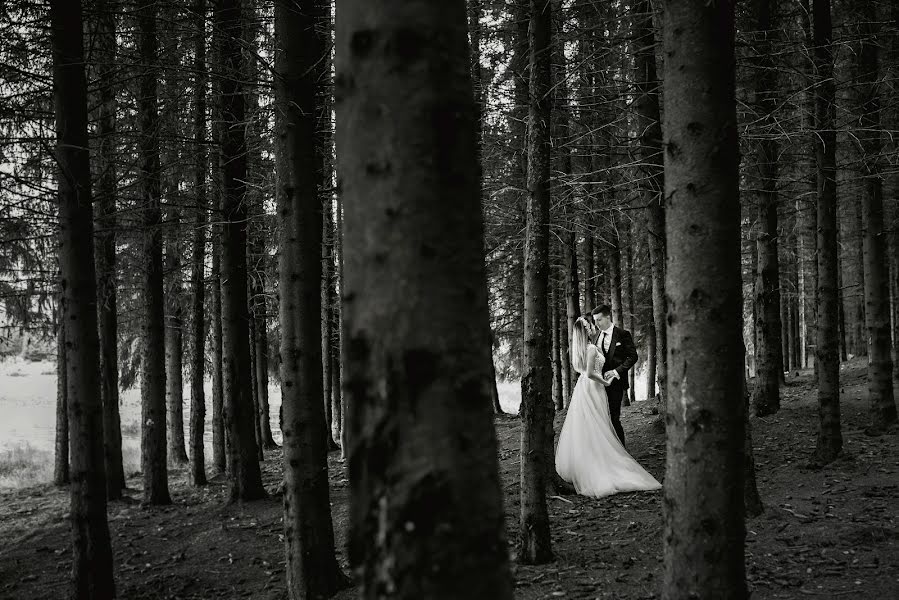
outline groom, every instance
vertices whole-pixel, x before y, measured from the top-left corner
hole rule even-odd
[[[628,371],[636,364],[638,357],[631,333],[613,325],[611,318],[611,307],[604,304],[593,309],[592,315],[599,332],[596,345],[606,358],[603,368],[603,376],[607,379],[614,378],[613,382],[606,387],[611,419],[615,431],[623,446],[625,442],[624,431],[620,421],[621,405],[625,391],[629,388],[628,377]]]

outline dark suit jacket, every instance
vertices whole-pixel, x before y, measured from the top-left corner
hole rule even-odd
[[[626,330],[613,326],[609,349],[605,357],[606,361],[603,367],[603,373],[613,370],[617,371],[620,377],[619,381],[615,381],[610,387],[622,385],[624,390],[629,388],[627,372],[636,364],[638,357],[631,333]],[[597,340],[597,347],[602,353],[602,345]]]

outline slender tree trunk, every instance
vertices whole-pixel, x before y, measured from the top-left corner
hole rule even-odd
[[[563,404],[566,408],[570,401],[572,392],[573,381],[571,376],[572,372],[570,356],[570,346],[569,339],[567,335],[567,318],[563,313],[560,302],[557,321],[552,325],[559,329],[559,351]]]
[[[862,99],[859,113],[861,129],[857,135],[862,146],[864,186],[862,197],[863,266],[865,322],[867,334],[868,371],[867,375],[873,430],[881,430],[899,421],[893,390],[889,293],[889,275],[886,251],[886,237],[884,229],[883,184],[880,165],[883,146],[881,135],[881,105],[878,90],[880,66],[878,34],[880,33],[878,5],[874,3],[860,3],[863,10],[860,41],[861,47],[857,57]]]
[[[647,322],[647,335],[646,339],[647,351],[646,367],[647,389],[647,395],[645,399],[648,400],[655,397],[657,392],[657,360],[656,356],[657,350],[657,345],[655,324],[651,313],[651,317]]]
[[[489,401],[489,357],[486,344],[471,342],[489,339],[489,321],[476,150],[477,113],[467,66],[466,14],[463,0],[406,4],[385,0],[346,1],[337,14],[337,156],[346,209],[344,317],[346,321],[350,504],[350,562],[361,576],[361,597],[512,599],[493,423]],[[413,54],[394,51],[400,38],[417,49]],[[545,284],[542,311],[534,311],[546,324]],[[544,400],[549,403],[548,364]],[[545,344],[542,358],[548,363],[549,350]],[[443,210],[452,201],[454,211]]]
[[[756,82],[755,99],[757,110],[763,117],[764,135],[756,147],[760,191],[757,202],[759,227],[757,233],[758,269],[755,283],[756,345],[756,375],[752,403],[755,413],[760,416],[767,416],[780,410],[780,382],[783,375],[785,353],[782,348],[780,272],[778,249],[777,185],[778,179],[778,143],[766,129],[776,126],[773,120],[777,105],[777,72],[773,64],[773,44],[777,35],[773,0],[753,0],[757,37],[754,47],[756,53],[754,78]]]
[[[97,233],[95,243],[98,304],[98,329],[100,348],[100,375],[104,433],[104,461],[107,478],[107,496],[109,500],[120,499],[126,484],[122,456],[122,442],[119,403],[118,382],[116,260],[116,207],[117,181],[115,168],[116,150],[114,142],[116,103],[115,63],[116,47],[115,14],[116,6],[114,0],[103,0],[96,6],[97,22],[97,51],[103,57],[98,60],[99,100],[99,118],[98,127],[99,147],[97,155],[99,159],[96,210]]]
[[[158,77],[157,3],[150,0],[140,0],[138,4],[138,42],[142,68],[140,75],[140,93],[138,107],[140,122],[140,175],[144,204],[143,227],[144,277],[143,288],[141,399],[142,410],[141,427],[141,455],[144,502],[151,504],[171,504],[168,485],[166,431],[165,331],[162,240],[162,214],[160,202],[161,173],[159,150],[159,123],[157,89]]]
[[[346,461],[348,454],[348,433],[347,420],[348,412],[346,386],[346,367],[347,361],[346,332],[342,300],[338,305],[339,320],[337,330],[339,338],[337,348],[340,366],[340,385],[338,389],[340,396],[341,419],[340,442],[341,450],[340,461]],[[341,291],[341,299],[345,287],[344,264],[344,215],[342,195],[337,193],[335,206],[336,224],[336,231],[338,243],[337,250],[337,261],[338,279],[337,284]],[[335,115],[336,113],[336,80],[335,82]],[[335,157],[336,155],[336,129],[335,131]],[[335,41],[336,39],[336,26],[335,28]]]
[[[609,272],[609,283],[613,321],[620,327],[624,327],[622,292],[622,281],[621,258],[620,244],[616,231],[610,232],[611,241],[607,249],[607,260]]]
[[[583,248],[584,280],[585,310],[590,311],[597,306],[595,290],[596,280],[593,257],[594,253],[594,238],[591,231],[588,230],[584,236]]]
[[[246,137],[244,129],[245,109],[242,85],[238,76],[242,71],[240,46],[232,42],[241,39],[243,26],[239,0],[220,0],[215,9],[216,26],[230,43],[223,44],[223,76],[221,81],[223,181],[223,226],[221,263],[222,285],[222,329],[224,413],[228,439],[227,450],[230,457],[231,484],[230,495],[232,500],[255,500],[266,496],[262,483],[255,434],[256,414],[253,407],[249,338],[249,309],[247,303],[247,268]]]
[[[576,235],[573,230],[567,234],[564,246],[564,255],[566,259],[566,270],[565,289],[567,324],[567,337],[570,341],[575,320],[582,315],[580,300],[579,271],[578,269]],[[570,381],[572,377],[570,372],[565,375]],[[530,173],[530,163],[529,161],[528,172]]]
[[[212,415],[211,421],[213,444],[213,468],[217,473],[228,473],[227,464],[226,437],[224,425],[224,408],[222,336],[221,271],[221,225],[215,225],[212,229],[212,297],[210,322],[212,337]],[[215,211],[214,215],[218,216],[221,212]]]
[[[728,0],[709,4],[683,0],[668,0],[665,4],[665,184],[668,263],[666,290],[670,303],[667,463],[664,492],[664,599],[708,598],[747,599],[744,561],[744,470],[745,410],[742,391],[743,370],[739,168],[735,90],[734,3]]]
[[[254,302],[251,295],[247,300],[251,316],[248,323],[249,345],[250,381],[252,405],[252,420],[254,428],[254,437],[256,444],[256,453],[258,461],[264,461],[264,456],[260,418],[258,383],[258,373],[256,355],[257,344],[256,343],[256,332],[257,324],[252,306]]]
[[[750,413],[750,396],[747,379],[744,371],[742,395],[743,399],[743,414],[745,430],[743,452],[744,483],[743,490],[743,495],[746,514],[751,517],[759,516],[765,509],[758,491],[756,476]],[[744,356],[746,351],[744,342],[743,347]]]
[[[334,325],[333,308],[336,295],[332,295],[335,265],[334,256],[334,239],[332,195],[328,193],[323,196],[323,217],[322,270],[321,293],[321,334],[323,381],[323,398],[328,451],[335,450],[339,447],[335,439],[335,432],[339,432],[339,426],[334,420],[339,417],[339,410],[335,413],[333,399],[334,395],[333,384],[334,355],[332,351],[333,335],[332,329]],[[324,173],[330,177],[331,171],[330,144],[322,142],[323,149],[327,154],[323,161]],[[327,111],[329,124],[331,111]]]
[[[344,427],[345,411],[342,386],[343,378],[342,345],[342,317],[339,290],[342,290],[342,260],[341,205],[339,196],[335,193],[334,218],[334,239],[333,270],[330,292],[333,319],[331,352],[332,356],[332,411],[334,428],[332,432],[332,438],[341,446],[341,458],[345,459]]]
[[[548,267],[550,184],[550,143],[551,101],[549,94],[551,79],[550,59],[551,45],[551,2],[547,0],[530,0],[530,25],[529,29],[530,67],[528,138],[528,179],[527,230],[525,256],[524,354],[523,361],[521,414],[522,426],[521,449],[521,506],[519,540],[519,561],[525,564],[540,564],[553,560],[546,497],[548,466],[544,464],[546,444],[553,444],[546,436],[546,423],[552,419],[551,370],[548,358],[551,333],[548,327],[546,306],[549,271]],[[575,303],[579,297],[573,286],[576,281],[576,265],[572,268],[574,257],[569,237],[566,249],[570,254],[567,285],[568,339],[579,310]]]
[[[866,323],[864,253],[862,210],[861,204],[854,199],[846,207],[844,235],[845,240],[844,273],[844,289],[846,296],[847,326],[846,330],[847,346],[847,352],[856,356],[867,356],[867,347],[865,331]],[[869,191],[865,189],[860,195],[864,198]],[[867,188],[867,178],[863,186]]]
[[[248,82],[246,116],[248,124],[247,131],[247,176],[252,185],[246,188],[247,205],[251,213],[251,218],[247,228],[248,244],[248,258],[251,323],[251,344],[253,395],[256,426],[257,443],[260,460],[264,459],[264,449],[277,449],[271,430],[269,400],[268,306],[265,285],[267,277],[267,255],[264,242],[268,233],[266,225],[263,192],[266,176],[264,171],[262,131],[264,118],[259,112],[259,75],[257,39],[259,18],[256,2],[243,2],[245,47],[245,66]]]
[[[205,372],[205,265],[207,214],[207,203],[206,185],[208,162],[206,147],[206,104],[207,82],[206,47],[206,0],[196,0],[192,8],[195,28],[194,49],[194,133],[196,160],[194,171],[194,192],[196,199],[196,212],[192,242],[191,307],[191,402],[189,428],[190,481],[194,486],[206,485],[204,434],[206,409],[204,388]]]
[[[633,229],[629,218],[622,220],[621,229],[624,233],[624,281],[623,288],[624,294],[623,303],[624,309],[623,325],[635,338],[636,332],[634,297],[634,276]],[[636,378],[637,364],[628,373],[629,385],[627,393],[623,400],[623,406],[629,406],[636,401]]]
[[[637,97],[634,104],[637,113],[636,128],[640,133],[638,140],[640,161],[642,172],[641,182],[643,201],[647,207],[647,221],[648,241],[651,264],[653,315],[656,335],[656,368],[660,396],[667,392],[667,310],[665,290],[665,220],[664,173],[662,167],[662,133],[658,94],[658,81],[656,71],[655,42],[652,20],[652,6],[649,0],[639,0],[634,20],[635,70]]]
[[[842,272],[843,266],[843,261],[840,255],[839,247],[839,229],[837,229],[837,291],[838,313],[838,332],[839,362],[846,362],[849,360],[848,353],[848,347],[847,324],[846,319],[844,281]]]
[[[269,345],[267,327],[267,301],[263,290],[259,290],[256,303],[257,316],[254,334],[255,344],[255,363],[257,388],[256,392],[258,416],[261,443],[261,447],[265,449],[278,449],[271,427],[271,421],[269,395],[269,358],[268,351]]]
[[[188,462],[185,444],[183,410],[183,319],[181,261],[180,256],[182,250],[180,242],[172,239],[166,247],[166,271],[170,271],[172,280],[167,296],[169,307],[169,314],[166,320],[165,339],[166,383],[168,460],[171,465],[180,466]],[[173,211],[178,215],[172,218],[174,225],[173,237],[180,236],[178,224],[180,220],[180,211]]]
[[[56,151],[60,237],[59,258],[64,322],[63,331],[66,373],[66,400],[71,438],[71,456],[70,517],[72,540],[72,574],[70,597],[103,600],[115,598],[112,549],[107,519],[107,489],[104,458],[103,415],[98,365],[100,360],[97,316],[90,164],[88,148],[87,88],[84,64],[82,10],[79,0],[55,0],[50,4],[51,36],[57,147]]]
[[[211,213],[211,248],[212,252],[211,271],[211,314],[210,318],[212,365],[212,410],[211,423],[212,431],[213,469],[215,473],[230,474],[227,433],[225,429],[222,327],[222,272],[221,268],[223,184],[224,178],[222,101],[215,100],[210,107],[211,117],[210,129],[212,137],[211,174],[212,188],[215,192]],[[210,62],[212,97],[216,99],[221,98],[221,68],[225,42],[224,35],[220,28],[213,26],[211,46],[213,57]],[[212,5],[213,12],[216,5]]]
[[[805,369],[815,365],[817,306],[816,296],[817,280],[817,176],[814,129],[815,125],[815,93],[813,86],[815,79],[815,60],[805,60],[806,90],[803,94],[803,130],[808,132],[807,151],[803,156],[807,171],[803,178],[804,186],[804,197],[797,201],[797,214],[799,233],[800,292],[800,314],[802,345],[802,364]],[[811,8],[811,0],[806,0],[804,5],[807,10],[800,12],[800,19],[806,45],[810,48],[814,47]]]
[[[832,25],[830,0],[813,0],[814,57],[817,74],[815,106],[815,140],[818,181],[817,214],[817,241],[818,255],[816,360],[818,367],[818,400],[820,424],[816,450],[816,459],[823,464],[831,462],[842,450],[839,395],[838,285],[836,168],[835,95]]]
[[[57,362],[56,366],[57,380],[57,393],[55,433],[54,472],[53,482],[57,487],[70,484],[70,454],[69,429],[67,399],[67,378],[68,370],[66,362],[65,335],[65,324],[66,318],[63,301],[60,296],[59,302],[57,332]]]
[[[560,352],[560,337],[565,334],[560,332],[560,312],[558,302],[557,286],[551,282],[552,292],[551,296],[550,319],[552,334],[551,362],[552,364],[552,395],[553,401],[556,411],[564,410],[565,404],[563,393],[562,376],[562,366]]]

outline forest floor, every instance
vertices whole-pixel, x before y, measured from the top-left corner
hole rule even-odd
[[[842,457],[822,470],[808,467],[817,431],[816,395],[810,372],[788,377],[779,414],[752,421],[759,488],[765,507],[763,515],[747,520],[746,571],[753,599],[818,597],[886,599],[899,597],[899,430],[875,438],[864,434],[869,421],[863,362],[844,365],[842,403],[845,449]],[[226,484],[220,477],[201,490],[189,487],[184,468],[171,473],[172,507],[147,507],[134,499],[110,504],[109,517],[120,599],[286,598],[280,498],[244,504],[226,504]],[[662,535],[661,492],[622,494],[598,500],[574,496],[549,498],[555,562],[540,566],[513,565],[517,599],[612,598],[621,600],[658,598],[662,580]],[[70,567],[69,529],[66,522],[67,492],[46,485],[0,493],[0,599],[56,599],[65,596]],[[664,478],[665,436],[654,428],[646,403],[623,410],[629,450],[658,480]],[[520,423],[514,416],[497,419],[509,540],[517,539]],[[339,557],[344,566],[348,489],[342,463],[334,452],[329,457],[334,518]],[[269,453],[262,467],[267,488],[274,492],[282,476],[278,451]],[[139,478],[130,478],[128,496],[139,499]],[[339,600],[357,597],[352,589],[339,594]]]

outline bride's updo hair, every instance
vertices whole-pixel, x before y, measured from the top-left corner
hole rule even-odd
[[[589,337],[591,325],[585,317],[580,317],[575,321],[572,333],[572,339],[570,351],[572,364],[572,368],[579,373],[584,373],[586,370],[586,363],[587,347],[590,341]]]

